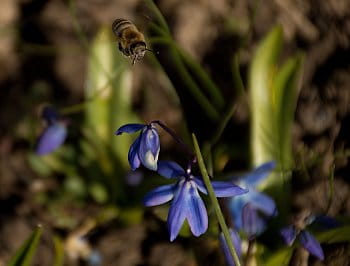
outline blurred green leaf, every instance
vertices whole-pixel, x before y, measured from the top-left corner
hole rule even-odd
[[[293,253],[293,248],[291,247],[286,247],[284,248],[279,250],[275,252],[267,259],[263,265],[268,266],[284,266],[289,265],[289,263]]]
[[[31,235],[22,245],[12,258],[9,263],[8,265],[11,266],[27,266],[31,265],[31,262],[35,252],[38,246],[40,238],[42,233],[42,229],[41,226],[38,226]]]
[[[323,232],[315,234],[315,235],[320,243],[326,243],[330,244],[333,243],[350,242],[350,225],[347,225]]]
[[[218,110],[223,107],[224,103],[223,97],[219,89],[202,67],[178,46],[172,37],[166,22],[160,11],[152,0],[146,0],[146,3],[150,10],[155,16],[157,23],[149,23],[154,33],[154,37],[150,38],[150,42],[162,45],[166,45],[169,53],[169,60],[180,78],[176,78],[178,82],[182,81],[184,85],[183,87],[187,90],[198,104],[203,110],[209,119],[216,122],[220,116]],[[178,94],[179,98],[181,98],[180,88],[174,86]],[[205,90],[210,97],[207,97],[204,93],[203,89]],[[162,65],[163,67],[167,66]]]
[[[301,55],[289,58],[280,68],[277,64],[282,44],[283,35],[281,26],[276,26],[264,39],[257,48],[251,66],[249,77],[251,117],[251,133],[252,163],[257,166],[268,161],[275,160],[277,163],[277,170],[266,179],[259,187],[267,192],[275,198],[279,212],[279,219],[283,219],[287,216],[290,193],[290,182],[292,162],[292,126],[300,85],[302,65],[303,59]]]
[[[251,115],[251,132],[252,158],[254,166],[257,166],[265,162],[276,158],[267,147],[270,144],[265,142],[271,142],[276,135],[272,112],[272,82],[279,53],[280,53],[282,42],[282,27],[276,26],[259,45],[255,53],[251,66],[249,76],[250,99]]]
[[[294,115],[299,91],[301,78],[301,69],[303,61],[303,57],[300,55],[289,59],[288,59],[276,75],[272,89],[274,98],[272,100],[273,112],[276,116],[277,138],[278,136],[277,144],[280,148],[277,148],[280,158],[278,159],[282,170],[289,169],[292,165],[292,136],[291,132],[294,119]]]
[[[106,203],[108,199],[108,193],[105,187],[103,186],[99,183],[94,183],[89,185],[89,191],[91,195],[94,199],[96,202],[101,203]]]
[[[138,122],[138,119],[132,109],[132,78],[130,70],[131,62],[125,59],[118,50],[115,42],[111,35],[109,28],[102,28],[96,37],[92,44],[89,59],[86,92],[86,97],[89,102],[86,109],[86,123],[89,130],[94,132],[90,141],[96,142],[97,146],[109,145],[114,153],[122,163],[123,166],[127,167],[127,153],[133,137],[128,135],[118,138],[114,136],[115,130],[124,123]],[[110,160],[106,159],[105,164]]]
[[[41,157],[32,153],[28,156],[29,163],[34,170],[40,175],[43,176],[47,176],[51,174],[53,169],[47,164],[43,162],[44,161],[40,158]]]
[[[54,234],[53,238],[55,254],[54,255],[54,261],[53,266],[63,266],[64,264],[64,246],[62,240],[59,236],[55,235]]]
[[[124,209],[124,210],[120,212],[119,218],[124,224],[128,225],[139,224],[141,223],[143,219],[144,209],[139,207],[136,207],[132,208]]]
[[[191,73],[195,75],[198,81],[200,82],[200,86],[207,91],[207,92],[210,96],[210,100],[212,100],[214,105],[218,107],[218,108],[222,108],[224,105],[224,100],[223,95],[222,95],[220,90],[214,82],[209,76],[207,72],[202,68],[202,66],[187,53],[182,49],[177,46],[176,46],[178,51],[180,54],[182,59],[185,63],[187,67],[191,70]]]

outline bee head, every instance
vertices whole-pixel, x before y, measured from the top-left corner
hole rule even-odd
[[[138,61],[143,58],[147,50],[145,42],[138,42],[130,46],[131,54],[135,55],[133,57],[133,64],[137,61]]]

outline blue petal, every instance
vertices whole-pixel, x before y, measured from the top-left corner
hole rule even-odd
[[[280,233],[285,243],[289,246],[291,246],[295,240],[296,236],[297,236],[297,232],[294,226],[292,225],[284,227],[280,231]]]
[[[131,146],[128,153],[128,159],[130,166],[132,169],[133,170],[137,169],[140,165],[141,163],[138,154],[139,147],[140,141],[140,137],[137,137]]]
[[[208,226],[208,217],[206,209],[204,204],[197,190],[196,185],[193,181],[189,182],[191,185],[189,192],[189,196],[190,195],[187,199],[187,204],[186,217],[187,219],[192,232],[195,236],[198,236],[202,234],[207,230]]]
[[[175,185],[171,184],[172,185],[167,185],[161,186],[151,191],[145,196],[143,201],[145,206],[153,206],[160,205],[169,201],[173,198],[174,194]]]
[[[304,230],[300,233],[300,241],[303,247],[316,257],[321,260],[324,260],[324,254],[319,242],[308,232]]]
[[[230,201],[229,205],[230,211],[235,227],[237,230],[241,230],[242,228],[242,213],[244,205],[246,205],[247,201],[246,202],[245,197],[247,196],[243,195],[239,197],[234,197],[230,199]]]
[[[67,135],[67,131],[66,126],[58,122],[53,124],[46,128],[42,135],[40,137],[38,141],[36,149],[36,153],[39,155],[44,155],[52,152],[58,148],[63,144],[65,140]]]
[[[207,194],[207,190],[205,185],[201,178],[202,177],[193,177],[193,181],[194,181],[196,185],[198,190],[205,194]]]
[[[266,163],[265,163],[256,168],[251,172],[247,174],[242,178],[242,182],[246,183],[249,186],[255,187],[256,186],[264,180],[276,166],[276,162],[275,161],[271,161]]]
[[[242,218],[243,231],[250,237],[248,238],[253,238],[257,236],[262,233],[265,229],[265,222],[262,218],[258,216],[256,209],[250,204],[248,203],[243,207]]]
[[[151,126],[147,126],[147,128],[142,132],[141,136],[139,153],[139,157],[143,165],[149,169],[155,171],[157,170],[157,165],[158,157],[160,149],[160,143],[158,134],[157,129]]]
[[[256,208],[263,212],[266,216],[273,216],[277,214],[276,204],[275,204],[274,200],[265,194],[258,192],[252,189],[251,189],[248,195],[249,195],[250,200],[249,202]]]
[[[222,249],[223,250],[226,263],[229,266],[235,266],[235,264],[232,257],[225,239],[223,234],[222,231],[219,235],[220,244]],[[241,255],[241,240],[237,232],[233,230],[230,228],[229,230],[232,242],[234,246],[238,256],[239,258]]]
[[[140,124],[136,124],[136,123],[134,124],[127,124],[120,127],[115,133],[115,135],[121,135],[123,133],[133,133],[140,130],[146,126],[147,125]]]
[[[159,161],[158,164],[158,168],[157,172],[164,177],[169,178],[174,178],[186,175],[186,174],[182,167],[175,162],[171,161]]]
[[[168,228],[170,235],[170,241],[173,241],[177,236],[181,228],[186,216],[187,199],[189,196],[189,190],[191,186],[188,182],[186,182],[184,178],[178,182],[176,189],[177,189],[169,211],[168,218],[167,217]]]
[[[213,181],[212,184],[216,197],[231,197],[240,195],[244,194],[248,192],[248,189],[244,189],[230,182]]]

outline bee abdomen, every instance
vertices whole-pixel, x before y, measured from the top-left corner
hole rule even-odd
[[[123,31],[125,29],[133,26],[133,23],[130,21],[126,19],[117,19],[113,22],[112,27],[112,29],[115,34],[119,37],[121,36],[121,34]]]

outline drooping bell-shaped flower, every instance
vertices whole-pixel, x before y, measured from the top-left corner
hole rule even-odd
[[[285,227],[280,230],[280,233],[283,239],[288,246],[291,246],[298,237],[300,244],[308,251],[308,252],[316,257],[321,260],[324,260],[324,254],[322,248],[320,244],[314,236],[306,230],[298,230],[295,226],[291,225]]]
[[[119,128],[115,133],[116,135],[120,135],[123,133],[133,133],[139,131],[141,131],[139,136],[135,140],[129,149],[128,158],[130,166],[133,170],[137,169],[141,164],[147,168],[156,172],[157,168],[157,163],[160,149],[160,145],[159,136],[156,127],[151,123],[146,125],[142,124],[127,124]]]
[[[36,149],[36,154],[41,155],[45,155],[50,153],[54,151],[61,146],[64,142],[67,136],[67,126],[65,121],[60,119],[58,113],[51,107],[45,107],[42,113],[42,118],[47,122],[47,126],[42,133],[39,138],[37,142]]]
[[[153,190],[146,195],[144,199],[145,206],[154,206],[163,204],[167,202],[171,201],[171,205],[169,211],[167,221],[170,234],[170,241],[173,241],[177,236],[186,218],[188,222],[193,235],[198,236],[206,232],[208,225],[208,215],[204,203],[199,194],[199,191],[207,195],[207,191],[201,177],[196,177],[187,172],[180,166],[177,163],[169,161],[158,161],[158,173],[166,178],[178,180],[175,184],[161,186]],[[217,197],[231,197],[241,195],[249,191],[239,187],[230,182],[225,182],[213,181],[212,184]]]
[[[245,231],[248,236],[251,237],[257,236],[265,230],[265,220],[259,215],[262,214],[266,217],[270,217],[276,215],[277,213],[276,205],[273,199],[267,195],[257,190],[256,188],[270,173],[275,167],[276,163],[272,161],[264,164],[258,167],[238,180],[237,184],[242,187],[249,189],[249,192],[239,197],[230,199],[229,206],[233,221],[236,229]]]

